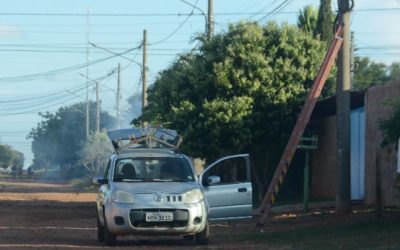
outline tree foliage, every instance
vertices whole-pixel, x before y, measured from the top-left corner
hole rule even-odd
[[[320,4],[318,13],[317,28],[317,33],[321,35],[320,39],[329,43],[332,40],[334,31],[334,16],[331,5],[331,0],[320,0]]]
[[[84,167],[92,174],[96,174],[103,173],[109,157],[113,151],[112,143],[108,139],[107,134],[103,132],[101,133],[92,134],[87,142],[85,142],[83,147],[81,151],[81,161]]]
[[[13,167],[17,169],[22,169],[24,164],[24,156],[21,152],[14,150],[11,146],[7,145],[0,145],[0,167],[3,168],[8,168]]]
[[[203,39],[198,53],[183,54],[166,70],[162,71],[149,92],[149,104],[140,119],[157,123],[170,122],[169,126],[178,130],[184,137],[183,149],[192,155],[210,160],[229,153],[250,152],[260,171],[264,171],[266,162],[282,151],[281,146],[285,143],[307,93],[319,68],[325,52],[325,45],[308,34],[304,33],[295,26],[285,25],[279,26],[275,23],[269,23],[263,27],[255,23],[240,23],[230,26],[228,32],[215,35],[210,41]]]
[[[356,67],[354,73],[353,81],[353,85],[354,89],[364,89],[368,87],[373,84],[378,84],[383,82],[387,80],[386,69],[386,65],[382,63],[377,63],[372,61],[367,57],[355,57],[355,63]]]
[[[319,9],[314,8],[312,5],[306,5],[299,13],[297,26],[305,32],[312,34],[314,38],[321,40],[326,42],[326,45],[329,45],[333,37],[334,29],[334,18],[333,13],[331,7],[331,0],[321,0],[320,3]],[[336,86],[336,67],[333,67],[328,79],[322,92],[323,97],[330,96],[335,94]]]
[[[383,63],[379,63],[372,61],[367,57],[355,57],[355,68],[353,82],[353,88],[358,90],[365,89],[372,85],[376,85],[383,84],[389,82],[393,80],[400,80],[400,63],[395,62],[388,66]]]
[[[34,167],[39,168],[46,168],[50,166],[59,166],[62,168],[66,166],[75,166],[80,159],[80,153],[83,143],[86,139],[85,114],[86,103],[78,103],[73,105],[59,108],[55,113],[50,113],[40,114],[43,119],[37,126],[38,127],[32,129],[28,137],[32,139],[32,150],[34,154]],[[110,127],[116,121],[108,113],[103,111],[100,116],[101,117],[100,126],[102,128]],[[90,130],[92,134],[95,129],[95,103],[91,102],[90,105]]]
[[[396,98],[391,100],[390,101],[387,105],[391,106],[392,112],[387,118],[380,121],[380,128],[383,134],[383,138],[382,145],[385,146],[397,143],[400,137],[400,98]]]
[[[400,64],[399,62],[396,62],[392,63],[389,67],[389,80],[400,80]]]
[[[299,12],[297,24],[299,28],[300,28],[305,32],[313,34],[315,38],[319,35],[317,25],[318,27],[318,10],[311,5],[307,5]]]
[[[15,157],[15,152],[10,145],[0,145],[0,167],[6,168],[12,165],[14,157]]]
[[[388,105],[392,108],[392,112],[387,118],[380,121],[379,127],[383,134],[383,139],[381,145],[384,148],[389,146],[390,145],[395,145],[399,142],[400,134],[400,98],[395,98],[390,100],[387,104]],[[396,173],[395,185],[400,191],[400,173]],[[397,150],[400,150],[400,145],[397,145]]]

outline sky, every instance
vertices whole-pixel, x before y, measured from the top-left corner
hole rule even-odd
[[[25,138],[29,133],[42,119],[37,113],[42,112],[54,112],[60,107],[83,101],[86,96],[86,73],[92,79],[101,79],[100,94],[102,108],[115,115],[115,107],[117,79],[116,74],[107,75],[115,69],[120,62],[122,69],[121,79],[122,91],[122,111],[127,109],[127,98],[141,92],[141,70],[138,64],[132,60],[142,63],[142,51],[136,49],[142,42],[144,29],[146,29],[149,44],[148,53],[149,85],[153,83],[159,72],[166,68],[176,59],[178,54],[187,52],[196,46],[195,36],[204,33],[207,0],[186,0],[190,5],[181,0],[149,0],[145,1],[129,0],[74,0],[14,0],[3,1],[0,13],[0,143],[10,145],[25,155],[25,168],[32,163],[31,141]],[[400,12],[400,0],[356,0],[351,19],[351,29],[355,36],[356,55],[369,56],[372,60],[388,64],[400,61]],[[298,11],[306,5],[319,6],[319,0],[214,0],[215,29],[217,33],[226,31],[229,24],[241,21],[257,21],[262,24],[272,21],[296,24]],[[119,53],[134,49],[122,57],[116,56],[99,47]],[[95,92],[92,86],[89,92],[89,100],[95,100]],[[278,13],[268,14],[282,4],[283,8]],[[332,5],[335,10],[337,5],[336,0],[332,0]],[[90,66],[86,68],[87,58]]]

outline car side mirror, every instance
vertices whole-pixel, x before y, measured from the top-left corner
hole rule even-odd
[[[93,177],[93,184],[98,185],[108,184],[108,179],[106,179],[101,176],[95,176],[97,177]]]
[[[214,176],[209,176],[206,181],[207,186],[215,185],[220,183],[220,178],[221,177],[217,176],[212,175]]]

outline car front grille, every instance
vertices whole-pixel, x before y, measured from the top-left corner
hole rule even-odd
[[[182,196],[180,195],[166,195],[165,199],[167,203],[168,202],[182,202]]]
[[[130,212],[130,219],[131,223],[134,227],[141,228],[155,228],[159,227],[168,228],[179,227],[183,227],[187,226],[189,218],[189,211],[182,209],[132,209]],[[146,222],[146,212],[173,212],[173,221],[163,222]]]

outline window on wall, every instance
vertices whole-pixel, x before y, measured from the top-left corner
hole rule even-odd
[[[203,182],[206,181],[209,176],[220,176],[220,185],[232,184],[237,183],[246,182],[247,178],[246,167],[246,162],[244,158],[238,157],[227,159],[222,161],[215,165],[210,169],[203,175]]]

